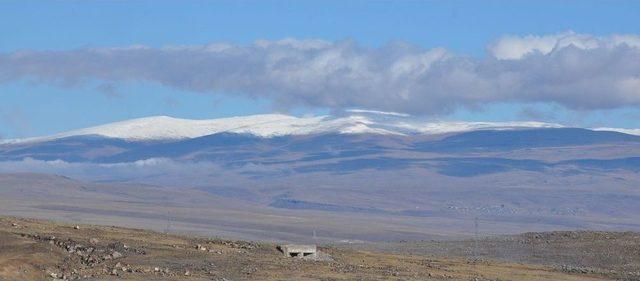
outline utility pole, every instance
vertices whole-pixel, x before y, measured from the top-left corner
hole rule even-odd
[[[166,223],[165,234],[169,234],[171,225],[169,224],[171,223],[169,205],[168,198],[164,196],[166,214]]]
[[[478,244],[479,236],[478,217],[475,217],[474,220],[474,246],[473,255],[474,259],[478,259]]]

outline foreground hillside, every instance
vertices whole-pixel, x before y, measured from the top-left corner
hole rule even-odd
[[[607,274],[593,272],[568,272],[552,267],[456,258],[441,258],[426,254],[408,255],[330,247],[320,248],[324,252],[332,257],[323,261],[310,261],[283,257],[274,244],[258,243],[169,235],[149,231],[111,227],[82,225],[76,226],[36,220],[0,217],[0,280],[41,280],[66,278],[72,280],[296,280],[607,280]]]
[[[506,235],[483,237],[479,237],[475,239],[412,241],[407,241],[384,243],[366,243],[349,245],[352,249],[378,251],[397,254],[411,254],[416,255],[465,258],[473,260],[497,260],[514,263],[546,265],[565,272],[596,273],[619,280],[640,280],[640,233],[634,232],[569,231],[555,231],[551,232],[533,232],[515,235]]]

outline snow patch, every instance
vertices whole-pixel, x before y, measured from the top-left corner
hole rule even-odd
[[[640,136],[640,129],[634,129],[616,128],[601,127],[599,128],[593,128],[590,130],[599,131],[609,131],[618,132],[631,135],[635,135]]]

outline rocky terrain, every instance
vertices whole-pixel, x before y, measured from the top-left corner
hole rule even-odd
[[[614,278],[636,280],[632,275],[618,275],[608,272],[593,270],[586,271],[549,266],[508,262],[482,258],[447,257],[441,256],[442,252],[391,253],[377,249],[358,250],[340,246],[319,247],[324,254],[323,260],[306,260],[286,257],[278,251],[276,244],[225,240],[216,238],[192,237],[165,234],[143,230],[89,225],[73,225],[11,217],[0,217],[0,280],[193,280],[605,280]],[[624,256],[637,265],[638,257],[638,240],[634,238],[627,241],[630,250],[618,253],[618,259]],[[606,246],[608,239],[597,239],[593,241]],[[555,241],[554,234],[532,234],[537,235],[549,235],[549,241]],[[540,251],[539,255],[546,255],[545,251]]]
[[[620,280],[640,280],[640,233],[632,232],[567,231],[553,231],[555,232],[530,233],[459,240],[406,241],[387,243],[366,243],[349,246],[354,249],[380,251],[397,254],[412,254],[436,257],[454,257],[475,260],[496,260],[526,264],[538,264],[548,266],[560,271],[580,273],[594,273]]]

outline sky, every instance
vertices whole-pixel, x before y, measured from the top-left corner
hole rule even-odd
[[[0,138],[18,138],[42,135],[134,118],[158,115],[199,119],[278,112],[297,115],[326,114],[351,108],[402,112],[432,120],[495,121],[534,120],[584,127],[640,128],[640,71],[640,2],[633,1],[3,1],[0,18]]]

